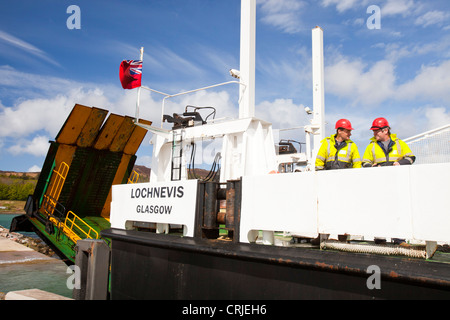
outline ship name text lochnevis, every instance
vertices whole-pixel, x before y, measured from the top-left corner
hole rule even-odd
[[[164,186],[160,187],[153,187],[131,188],[131,199],[153,199],[176,198],[182,198],[184,195],[184,186]],[[135,208],[137,213],[160,214],[171,214],[172,210],[172,205],[139,205]]]
[[[184,195],[184,186],[173,186],[171,187],[145,187],[141,188],[131,189],[131,199],[138,198],[182,198]]]

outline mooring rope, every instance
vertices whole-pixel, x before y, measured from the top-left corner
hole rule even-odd
[[[347,243],[331,241],[324,241],[320,243],[320,249],[324,250],[328,250],[328,249],[348,252],[361,253],[371,253],[383,255],[402,255],[410,257],[421,258],[426,259],[426,252],[425,247],[421,246],[408,247],[404,247],[393,245],[373,245],[359,244]]]

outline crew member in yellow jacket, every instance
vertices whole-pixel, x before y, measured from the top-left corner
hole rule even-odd
[[[373,130],[374,137],[371,138],[371,142],[367,147],[364,153],[362,162],[364,167],[387,166],[410,165],[414,163],[415,157],[411,150],[405,142],[397,138],[396,134],[392,134],[390,131],[390,127],[388,121],[384,118],[380,117],[375,119],[370,130]]]
[[[352,127],[350,121],[346,119],[341,119],[337,121],[335,127],[337,133],[323,140],[320,148],[316,157],[315,166],[315,170],[327,170],[351,168],[362,168],[361,159],[356,144],[350,139]]]

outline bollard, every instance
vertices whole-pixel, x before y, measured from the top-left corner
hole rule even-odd
[[[73,299],[78,300],[106,300],[108,296],[108,286],[110,255],[110,249],[106,243],[103,240],[87,239],[77,241],[75,263],[80,271],[80,288],[73,288]]]
[[[217,200],[218,184],[214,182],[207,182],[205,186],[205,203],[204,212],[203,227],[209,229],[213,229],[217,228],[217,211],[218,213],[217,206]]]

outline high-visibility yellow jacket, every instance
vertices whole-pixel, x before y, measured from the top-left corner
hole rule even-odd
[[[320,148],[316,157],[315,166],[316,170],[324,170],[352,168],[361,168],[361,159],[356,145],[353,141],[349,140],[345,141],[340,147],[336,147],[336,143],[335,136],[337,135],[333,135],[322,140]]]
[[[386,152],[380,145],[374,137],[370,139],[371,141],[365,150],[362,162],[364,167],[371,167],[375,164],[382,166],[388,166],[393,165],[393,163],[397,161],[402,165],[414,163],[415,157],[410,149],[406,143],[401,140],[397,138],[396,134],[390,134],[391,141]]]

